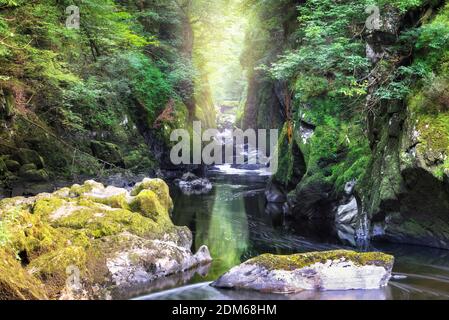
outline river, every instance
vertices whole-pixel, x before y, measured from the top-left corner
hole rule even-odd
[[[328,250],[341,248],[354,249],[343,244],[331,226],[305,223],[296,223],[283,215],[280,208],[266,206],[264,192],[269,176],[258,171],[239,170],[233,169],[227,164],[217,170],[208,172],[208,178],[213,182],[214,188],[209,194],[197,195],[184,195],[173,185],[169,188],[174,202],[173,220],[176,225],[189,227],[193,234],[193,252],[206,243],[214,260],[211,265],[158,280],[148,284],[118,293],[113,298],[126,299],[130,298],[147,300],[160,299],[188,300],[195,299],[215,300],[238,299],[244,300],[259,299],[358,299],[395,300],[418,299],[449,299],[449,251],[418,246],[372,243],[363,250],[381,251],[394,255],[396,259],[393,271],[393,277],[387,287],[379,290],[330,291],[326,292],[305,291],[298,294],[264,294],[248,291],[219,290],[211,287],[209,284],[231,268],[250,258],[263,253],[288,254],[302,252]],[[112,176],[101,182],[122,187],[127,178]],[[65,184],[61,181],[60,185],[46,186],[49,190],[36,185],[33,192],[50,191]],[[23,187],[13,191],[13,195],[21,194]],[[134,178],[135,182],[141,180],[141,176]]]
[[[188,226],[193,233],[193,248],[195,252],[203,243],[208,246],[214,261],[210,266],[165,279],[133,293],[137,299],[148,300],[160,299],[187,300],[191,299],[198,300],[240,299],[244,300],[259,299],[353,299],[399,300],[410,299],[449,299],[449,251],[416,246],[377,244],[371,244],[365,250],[377,250],[392,254],[396,257],[393,278],[387,287],[377,290],[330,291],[324,292],[305,291],[297,294],[282,295],[278,294],[264,294],[248,291],[220,290],[211,287],[209,283],[231,268],[250,258],[263,253],[286,254],[342,248],[351,249],[340,242],[329,226],[299,225],[289,220],[272,208],[267,210],[264,197],[264,190],[268,177],[254,172],[239,170],[233,170],[228,167],[211,173],[209,178],[214,184],[213,192],[205,195],[184,195],[171,187],[175,206],[172,219],[176,225]]]

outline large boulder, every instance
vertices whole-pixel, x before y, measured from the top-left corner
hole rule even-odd
[[[360,253],[352,251],[338,250],[325,252],[315,252],[285,256],[266,254],[252,259],[232,269],[217,280],[212,285],[219,288],[246,289],[269,293],[293,293],[305,290],[341,290],[364,289],[376,289],[386,286],[391,276],[394,261],[394,257],[380,252]]]
[[[0,239],[4,246],[0,248],[0,298],[25,299],[33,298],[68,299],[97,299],[114,298],[115,291],[121,291],[123,287],[131,288],[137,286],[146,285],[159,278],[193,269],[209,263],[211,258],[207,247],[202,246],[196,255],[191,252],[192,234],[187,228],[173,225],[169,213],[173,205],[169,193],[168,186],[160,179],[144,179],[131,193],[124,189],[104,185],[94,181],[87,181],[82,185],[76,185],[58,190],[51,194],[47,193],[28,198],[20,197],[0,200],[0,219],[5,222],[1,224]]]

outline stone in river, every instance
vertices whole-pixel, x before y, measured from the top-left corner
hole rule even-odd
[[[314,252],[285,256],[265,254],[247,261],[233,268],[211,285],[219,288],[254,290],[269,293],[295,293],[305,290],[318,290],[322,291],[333,290],[376,289],[386,286],[390,278],[394,262],[394,257],[380,252],[359,253],[345,250]]]

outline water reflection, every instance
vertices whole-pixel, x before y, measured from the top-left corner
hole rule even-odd
[[[196,248],[204,244],[208,246],[215,263],[213,263],[208,277],[210,279],[215,279],[225,271],[236,265],[240,264],[242,255],[248,248],[248,224],[243,198],[240,197],[227,201],[221,198],[232,196],[233,189],[222,185],[217,185],[215,194],[216,198],[210,215],[208,220],[202,218],[201,223],[206,224],[203,226],[198,226],[204,231],[196,233],[195,240],[195,244]]]
[[[307,222],[295,223],[289,220],[283,213],[281,207],[273,206],[266,206],[263,194],[266,179],[259,176],[227,176],[212,177],[214,188],[212,194],[196,196],[186,196],[174,193],[175,208],[173,219],[176,224],[188,226],[194,234],[194,249],[196,250],[203,244],[208,245],[214,260],[207,275],[194,274],[189,279],[173,284],[174,289],[145,296],[144,299],[308,299],[355,299],[359,300],[368,299],[382,300],[387,299],[449,299],[449,251],[414,246],[375,244],[366,249],[383,251],[394,255],[396,260],[393,272],[395,276],[388,287],[378,290],[330,291],[326,292],[306,291],[294,295],[265,294],[248,291],[221,290],[210,287],[209,283],[234,266],[250,258],[263,253],[289,254],[301,252],[328,250],[340,248],[352,249],[341,242],[332,226]],[[159,290],[166,290],[169,286],[165,286]]]
[[[198,284],[175,289],[165,292],[148,295],[140,298],[146,300],[185,300],[189,299],[194,300],[384,300],[391,299],[391,289],[388,287],[377,290],[363,290],[341,291],[304,291],[294,294],[269,294],[243,290],[224,290],[211,287],[209,282]]]
[[[191,229],[194,235],[194,239],[193,250],[198,250],[201,245],[205,244],[208,246],[214,260],[207,276],[200,280],[213,280],[223,273],[241,262],[243,254],[248,250],[249,236],[248,231],[249,227],[243,197],[239,194],[245,186],[239,185],[228,185],[216,183],[211,194],[187,196],[177,193],[173,196],[176,204],[173,219],[177,225],[186,225]]]

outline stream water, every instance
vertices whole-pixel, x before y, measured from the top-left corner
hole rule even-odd
[[[388,287],[378,290],[362,290],[317,292],[307,291],[297,294],[282,295],[278,294],[264,294],[247,291],[219,290],[211,287],[210,283],[232,267],[250,258],[263,253],[289,254],[293,253],[343,248],[353,249],[342,244],[334,234],[330,226],[302,225],[286,220],[283,215],[272,208],[266,208],[264,197],[264,189],[268,178],[256,171],[252,172],[237,170],[225,166],[219,171],[211,173],[210,179],[214,184],[213,192],[205,195],[183,195],[172,188],[175,207],[173,218],[175,224],[189,227],[194,237],[193,250],[197,250],[201,245],[206,244],[209,248],[214,261],[211,265],[192,272],[165,279],[133,294],[140,299],[174,299],[178,300],[189,299],[241,299],[245,300],[260,299],[449,299],[449,251],[439,250],[416,246],[371,244],[368,250],[378,250],[393,254],[396,258],[393,277]]]
[[[189,227],[193,234],[193,251],[197,251],[202,244],[209,246],[213,261],[210,265],[162,279],[142,286],[116,293],[115,298],[194,300],[205,299],[209,300],[294,299],[391,299],[397,300],[412,299],[449,299],[449,250],[441,250],[417,246],[372,243],[362,250],[382,251],[396,256],[392,279],[387,287],[377,290],[331,291],[324,292],[306,291],[296,294],[265,294],[248,291],[218,290],[209,284],[231,268],[251,258],[264,253],[288,254],[344,248],[353,250],[340,241],[333,226],[324,224],[298,223],[283,215],[282,208],[266,204],[264,192],[270,174],[263,168],[258,170],[249,170],[237,169],[230,165],[222,165],[208,172],[209,177],[214,187],[210,193],[201,195],[184,195],[174,186],[169,187],[174,201],[174,210],[172,218],[176,225]],[[49,192],[65,184],[61,182],[46,186],[35,186],[25,193]],[[128,180],[120,176],[114,177],[101,181],[108,185],[123,187],[123,183]],[[24,195],[24,188],[20,186],[4,196]],[[142,177],[138,176],[133,180],[140,181]]]

